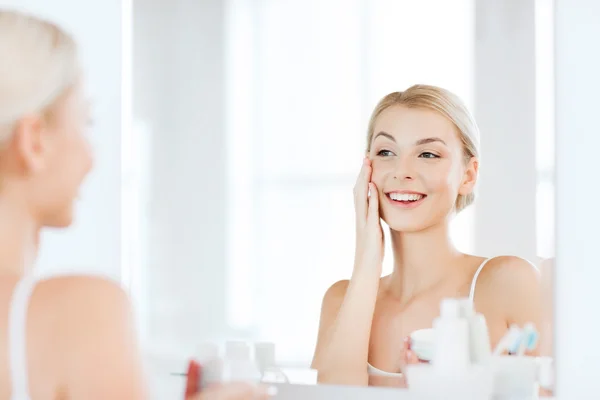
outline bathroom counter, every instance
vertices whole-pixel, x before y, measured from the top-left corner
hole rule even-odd
[[[364,387],[328,385],[295,385],[284,384],[280,385],[275,385],[278,389],[278,394],[272,398],[275,400],[303,400],[307,399],[318,400],[328,400],[333,399],[356,400],[416,400],[425,399],[405,389]],[[556,397],[540,397],[539,400],[556,400]]]

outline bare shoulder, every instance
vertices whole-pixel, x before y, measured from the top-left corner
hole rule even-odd
[[[83,292],[87,293],[106,292],[120,292],[124,293],[122,286],[117,282],[109,278],[97,275],[60,275],[54,277],[46,278],[41,280],[41,285],[47,286],[49,288],[59,289],[72,293]]]
[[[490,259],[482,270],[480,276],[482,280],[485,280],[490,287],[495,287],[502,288],[506,285],[513,285],[521,283],[530,283],[539,282],[540,274],[536,266],[530,262],[522,258],[514,256],[501,256]]]
[[[62,276],[43,280],[39,285],[39,300],[46,300],[46,306],[54,315],[55,336],[56,340],[54,347],[60,354],[62,369],[61,384],[69,398],[87,398],[91,400],[109,398],[122,398],[139,399],[143,397],[143,387],[140,358],[131,303],[125,290],[115,281],[101,277],[87,276]],[[98,368],[103,372],[99,374],[85,373],[92,368]]]
[[[481,294],[493,301],[500,307],[508,323],[522,324],[528,322],[538,323],[540,317],[541,299],[541,276],[537,266],[522,258],[514,256],[501,256],[490,259],[480,275]]]
[[[122,334],[131,330],[133,325],[133,320],[131,304],[126,291],[115,281],[98,276],[60,276],[42,280],[39,284],[32,301],[37,309],[52,317],[54,321],[54,332],[65,341],[65,346],[72,347],[78,344],[84,346],[94,341],[99,335],[112,336],[109,330],[113,328],[113,332]]]
[[[67,276],[59,276],[42,280],[39,285],[39,294],[43,299],[45,304],[58,310],[62,309],[69,313],[78,313],[92,308],[96,311],[100,311],[104,309],[124,308],[129,309],[129,298],[126,292],[120,284],[105,277],[82,275],[71,275]]]
[[[331,285],[325,293],[323,298],[322,309],[325,310],[338,309],[346,294],[349,284],[349,280],[340,280]]]

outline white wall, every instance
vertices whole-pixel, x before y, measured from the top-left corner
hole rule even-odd
[[[600,264],[598,260],[598,227],[600,223],[600,210],[597,199],[600,195],[598,184],[598,162],[595,153],[600,146],[600,137],[598,125],[598,94],[600,90],[600,54],[597,41],[600,36],[600,2],[593,0],[555,0],[556,90],[557,167],[557,262],[555,276],[555,339],[559,344],[555,349],[557,363],[558,395],[560,399],[589,399],[598,397],[598,365],[600,358],[600,323],[596,309],[600,301]]]
[[[475,233],[476,249],[480,254],[488,256],[507,254],[521,256],[536,263],[536,154],[535,131],[535,24],[534,0],[507,1],[489,0],[476,0],[476,85],[475,116],[481,131],[482,143],[482,160],[475,219]]]
[[[140,1],[134,3],[134,124],[143,126],[142,136],[151,150],[145,174],[148,180],[149,199],[145,206],[148,231],[144,233],[147,246],[141,279],[144,285],[139,289],[140,303],[147,312],[142,313],[145,340],[151,341],[154,348],[164,345],[171,348],[175,337],[179,349],[196,345],[200,337],[223,332],[225,328],[226,306],[225,290],[226,222],[230,199],[225,196],[227,181],[224,123],[224,2],[216,0],[198,2],[186,1]]]
[[[89,272],[120,279],[121,273],[120,235],[121,151],[121,0],[90,1],[68,0],[0,0],[0,7],[19,8],[53,20],[72,32],[80,44],[89,90],[93,103],[95,126],[90,134],[96,153],[96,166],[85,185],[74,226],[65,231],[46,232],[43,236],[38,268],[40,273],[53,274],[66,271]]]
[[[138,166],[143,192],[149,196],[140,199],[137,210],[144,227],[141,231],[139,267],[133,275],[136,286],[133,294],[140,312],[140,330],[148,364],[153,399],[178,398],[184,382],[176,378],[169,379],[169,373],[184,370],[186,357],[192,355],[199,341],[212,335],[219,336],[226,330],[226,242],[227,212],[230,200],[225,196],[227,183],[227,161],[224,130],[224,2],[220,0],[186,1],[141,0],[134,2],[133,83],[133,123],[137,128],[135,150],[142,146],[149,152]]]

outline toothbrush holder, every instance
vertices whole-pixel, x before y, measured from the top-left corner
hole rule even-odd
[[[536,357],[524,356],[508,356],[503,355],[492,357],[491,364],[493,377],[494,399],[535,399],[538,393],[538,363]]]

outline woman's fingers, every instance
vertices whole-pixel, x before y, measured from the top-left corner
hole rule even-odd
[[[411,341],[410,337],[404,338],[400,363],[400,368],[403,373],[407,365],[417,364],[422,363],[428,363],[425,361],[420,360],[416,354],[411,347]]]
[[[369,158],[365,158],[354,188],[354,200],[355,208],[356,212],[357,222],[366,220],[367,215],[367,209],[368,185],[370,180],[371,174],[371,166]]]
[[[200,383],[201,375],[200,365],[196,361],[192,360],[189,364],[187,373],[185,395],[185,399],[193,398],[194,395],[199,392],[200,388]]]
[[[406,354],[405,355],[405,361],[406,365],[414,364],[418,364],[422,362],[421,361],[416,355],[413,350],[407,350]]]
[[[368,200],[368,209],[367,218],[371,223],[375,223],[379,224],[379,208],[378,189],[374,183],[370,182],[368,186],[370,192],[370,196]]]

